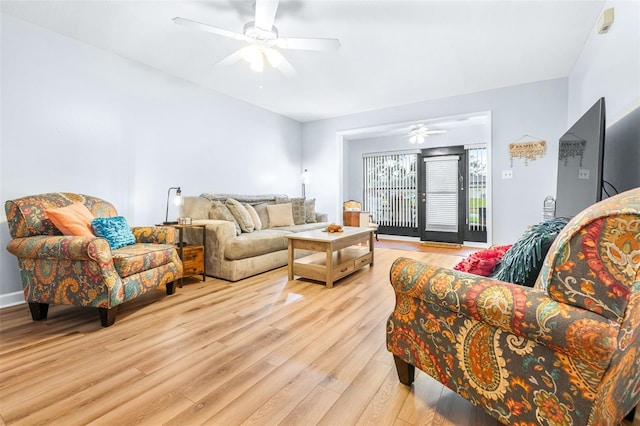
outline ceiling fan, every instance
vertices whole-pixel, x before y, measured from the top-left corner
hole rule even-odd
[[[407,135],[409,138],[410,143],[414,144],[419,143],[417,144],[422,144],[428,136],[436,134],[440,134],[448,132],[446,130],[430,130],[422,124],[416,126],[412,126],[410,130]]]
[[[239,33],[180,17],[176,17],[172,19],[174,23],[180,25],[208,32],[248,43],[249,44],[218,62],[215,66],[224,66],[233,64],[243,58],[250,64],[250,68],[257,72],[263,72],[265,61],[288,77],[294,77],[296,72],[292,65],[287,61],[278,49],[313,50],[336,50],[341,47],[338,39],[324,38],[281,38],[277,29],[273,24],[278,6],[280,0],[255,0],[255,20],[244,24],[243,33]]]

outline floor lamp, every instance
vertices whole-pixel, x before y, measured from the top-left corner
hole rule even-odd
[[[304,197],[306,196],[305,191],[306,193],[306,185],[310,183],[311,173],[306,169],[303,170],[305,171],[301,174],[302,188],[302,196]]]

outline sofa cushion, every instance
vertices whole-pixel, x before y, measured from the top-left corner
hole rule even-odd
[[[267,206],[272,204],[270,203],[260,203],[258,204],[254,204],[253,206],[261,221],[262,225],[262,229],[266,229],[270,227],[268,211],[267,210]]]
[[[293,218],[292,207],[292,203],[287,203],[285,204],[267,205],[267,210],[269,217],[269,228],[277,227],[286,226],[291,226],[295,225]]]
[[[244,205],[252,219],[254,226],[254,230],[261,230],[262,228],[262,222],[258,214],[253,206],[247,203]]]
[[[232,198],[239,201],[243,203],[248,203],[253,205],[263,203],[275,204],[275,199],[278,197],[282,197],[286,198],[289,197],[285,194],[234,194],[226,193],[214,194],[204,193],[200,196],[208,199],[212,201],[217,200],[224,202],[227,198]]]
[[[327,224],[326,222],[319,222],[317,223],[309,223],[301,225],[297,225],[286,227],[279,227],[278,230],[280,230],[294,233],[307,231],[326,228]]]
[[[313,199],[305,199],[304,203],[305,209],[305,222],[308,223],[313,223],[317,222],[316,216],[315,203],[315,198]]]
[[[286,250],[288,247],[288,240],[285,236],[291,233],[279,230],[267,229],[248,233],[244,233],[228,241],[226,245],[224,255],[226,259],[233,260],[237,260],[256,256],[281,250]]]
[[[209,213],[209,219],[219,220],[223,220],[232,222],[236,228],[236,234],[240,236],[241,230],[240,226],[231,212],[227,206],[223,203],[219,201],[213,200],[211,205],[211,209]]]
[[[114,266],[119,276],[122,278],[167,264],[171,259],[176,246],[163,244],[137,243],[113,250],[112,255]]]
[[[234,217],[236,221],[239,225],[242,232],[248,233],[253,232],[255,227],[252,219],[249,213],[244,205],[235,199],[230,198],[225,201],[225,205],[227,206]]]
[[[94,218],[91,223],[94,233],[97,237],[105,238],[109,243],[111,250],[115,250],[119,248],[133,244],[136,242],[135,238],[125,218],[120,216],[109,218]]]
[[[184,197],[184,203],[182,207],[185,216],[194,219],[209,219],[209,214],[211,207],[211,201],[205,198],[201,197]]]
[[[45,210],[46,215],[56,227],[63,235],[78,236],[94,236],[91,224],[94,217],[85,205],[79,202],[77,202],[70,205],[63,207]]]

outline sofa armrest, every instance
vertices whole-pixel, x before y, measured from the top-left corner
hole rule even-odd
[[[108,240],[97,237],[55,236],[34,236],[32,237],[17,238],[10,241],[7,246],[7,250],[18,258],[33,259],[52,259],[75,260],[93,260],[103,264],[111,262],[111,252]]]
[[[236,231],[235,224],[229,221],[219,220],[207,219],[205,220],[194,220],[193,224],[202,224],[206,225],[205,230],[205,241],[208,258],[210,256],[224,258],[224,248],[227,241],[237,236]],[[184,240],[187,244],[194,245],[202,245],[202,231],[195,229],[185,229]]]
[[[619,324],[592,312],[555,301],[547,296],[543,291],[535,289],[423,263],[407,258],[399,258],[392,265],[390,275],[392,285],[396,294],[396,309],[405,305],[406,297],[418,299],[434,306],[436,311],[445,308],[450,311],[501,329],[518,336],[533,340],[550,348],[583,360],[602,369],[607,366],[613,353],[616,349]],[[598,359],[594,359],[593,354],[598,354]],[[582,349],[589,346],[588,352]]]
[[[176,229],[170,226],[157,226],[153,227],[131,227],[132,233],[134,234],[137,243],[171,244],[175,243],[175,237]]]

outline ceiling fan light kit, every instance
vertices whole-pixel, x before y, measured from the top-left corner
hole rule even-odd
[[[197,29],[248,43],[248,45],[218,62],[216,66],[230,65],[242,58],[249,63],[252,70],[258,72],[263,72],[265,60],[274,68],[278,69],[290,78],[296,75],[294,68],[284,57],[278,49],[313,50],[336,50],[341,46],[338,39],[312,38],[280,38],[278,30],[273,24],[278,6],[279,0],[256,0],[255,7],[255,20],[244,25],[242,34],[184,18],[178,17],[172,18],[175,24]]]

